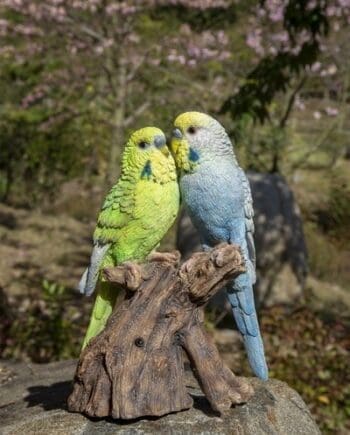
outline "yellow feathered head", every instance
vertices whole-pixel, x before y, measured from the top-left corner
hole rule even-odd
[[[122,173],[140,173],[141,179],[149,179],[153,178],[155,174],[154,169],[155,167],[159,168],[174,167],[174,160],[166,145],[166,139],[164,133],[159,129],[155,127],[145,127],[134,132],[130,137],[125,147],[122,162]]]

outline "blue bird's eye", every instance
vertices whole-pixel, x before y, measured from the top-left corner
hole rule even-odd
[[[196,129],[194,126],[190,126],[187,130],[188,133],[191,134],[195,134],[197,130]]]

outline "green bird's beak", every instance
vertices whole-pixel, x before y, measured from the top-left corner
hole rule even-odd
[[[159,135],[154,137],[154,144],[156,148],[158,148],[167,158],[169,155],[169,151],[167,146],[166,145],[166,138],[163,136]]]

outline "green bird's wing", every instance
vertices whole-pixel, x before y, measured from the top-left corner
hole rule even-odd
[[[117,251],[118,241],[122,229],[126,227],[133,217],[133,212],[135,205],[134,187],[130,184],[121,179],[118,184],[113,187],[107,195],[98,218],[97,225],[94,234],[94,246],[89,267],[82,277],[86,276],[85,290],[84,293],[90,295],[97,286],[97,294],[89,325],[83,344],[83,348],[87,345],[89,341],[103,330],[108,319],[113,309],[117,294],[116,289],[110,284],[99,279],[101,267],[116,265],[117,259],[109,251]]]
[[[94,235],[95,246],[109,244],[109,248],[99,265],[98,270],[104,267],[113,266],[128,260],[143,260],[155,248],[174,221],[178,212],[179,202],[179,191],[174,171],[174,180],[163,184],[141,179],[135,180],[133,184],[130,180],[122,179],[108,194],[102,208]],[[94,337],[103,330],[108,319],[112,312],[118,293],[115,286],[98,278],[97,283],[98,291],[89,326],[84,342],[83,347]],[[164,177],[169,176],[164,168],[165,173]]]
[[[120,182],[112,188],[106,197],[99,216],[96,229],[94,235],[94,244],[89,266],[85,271],[79,283],[79,291],[87,296],[91,296],[95,289],[99,275],[100,270],[107,253],[112,244],[117,242],[118,235],[118,231],[128,223],[132,215],[133,203],[134,202],[132,193],[128,187],[127,183]]]
[[[84,273],[79,283],[79,292],[89,297],[94,292],[99,275],[100,268],[107,252],[110,246],[110,243],[102,244],[97,241],[94,245],[90,260],[90,264]]]
[[[97,224],[94,235],[94,244],[113,244],[118,242],[118,238],[120,235],[120,230],[127,226],[134,216],[135,200],[135,183],[132,183],[132,180],[125,179],[121,179],[119,183],[112,188],[106,197],[98,218]]]

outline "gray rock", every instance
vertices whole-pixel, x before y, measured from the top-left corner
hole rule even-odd
[[[107,420],[91,420],[82,415],[69,413],[66,409],[66,399],[71,389],[71,381],[77,361],[64,361],[45,365],[31,365],[7,363],[0,363],[0,381],[1,385],[0,406],[0,435],[16,435],[20,434],[35,435],[103,434],[122,434],[126,435],[149,434],[242,434],[246,435],[281,434],[292,435],[296,434],[315,435],[320,433],[307,407],[298,394],[284,383],[276,380],[271,380],[265,383],[256,379],[250,379],[255,389],[255,394],[247,404],[235,407],[221,417],[212,412],[206,400],[201,393],[192,376],[188,376],[187,383],[189,391],[195,399],[195,405],[193,409],[156,419],[142,419],[130,422]]]
[[[257,256],[257,279],[256,288],[257,305],[268,306],[277,303],[291,303],[301,298],[303,292],[307,270],[307,250],[304,238],[302,223],[299,209],[294,199],[293,193],[282,176],[275,174],[248,173],[254,203],[255,217],[255,241]],[[177,243],[177,247],[185,258],[189,257],[193,251],[201,249],[198,235],[185,211],[183,211],[179,220]],[[225,295],[221,293],[213,300],[214,305],[227,306]]]

